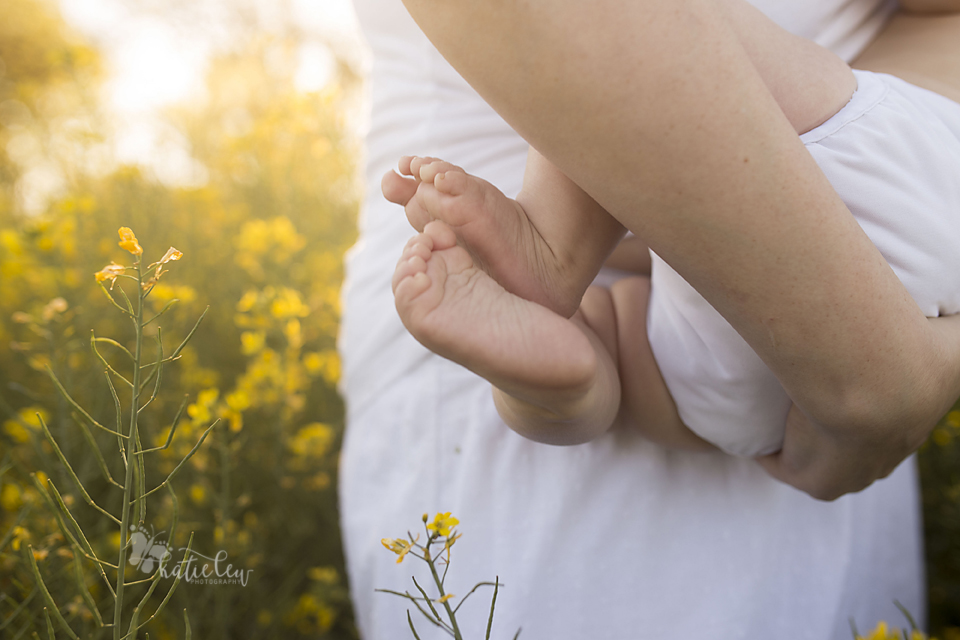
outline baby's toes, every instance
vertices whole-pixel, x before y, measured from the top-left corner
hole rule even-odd
[[[433,238],[422,233],[414,236],[409,239],[404,248],[401,255],[400,262],[416,255],[421,257],[425,262],[433,249]]]
[[[408,329],[414,329],[409,323],[418,321],[432,309],[420,309],[423,296],[431,287],[432,283],[426,271],[420,271],[402,279],[397,283],[394,289],[395,303],[397,310]]]
[[[452,196],[460,196],[468,192],[470,188],[479,186],[479,181],[475,178],[461,171],[447,171],[436,174],[433,180],[434,185],[438,191],[444,194]]]
[[[392,286],[395,296],[398,295],[401,283],[414,277],[419,273],[425,273],[427,269],[427,262],[421,257],[416,255],[405,259],[401,259],[398,263],[392,279]]]
[[[448,249],[456,245],[457,241],[456,235],[449,225],[440,220],[434,220],[425,225],[423,235],[430,239],[432,243],[431,250],[436,251]]]
[[[404,156],[401,160],[399,167],[402,173],[413,176],[416,180],[421,181],[420,173],[423,166],[436,162],[444,162],[438,158],[418,156]]]
[[[411,200],[416,193],[418,182],[409,178],[405,178],[393,171],[388,171],[383,177],[381,181],[381,190],[385,198],[390,202],[404,206]]]
[[[421,165],[418,174],[421,181],[434,184],[436,176],[448,173],[454,173],[466,175],[463,169],[446,161],[436,160],[435,161],[427,162]]]

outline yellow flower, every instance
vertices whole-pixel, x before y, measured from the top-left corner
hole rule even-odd
[[[865,637],[858,635],[856,640],[899,640],[899,629],[890,629],[885,621],[881,621],[869,635]]]
[[[397,539],[385,538],[380,541],[384,547],[398,555],[397,564],[402,562],[406,554],[412,550],[414,542],[403,539]]]
[[[932,437],[933,441],[940,447],[945,447],[950,444],[953,434],[949,430],[937,427],[933,432]]]
[[[451,512],[447,512],[445,513],[437,513],[433,520],[434,521],[427,525],[427,529],[434,532],[440,536],[449,536],[452,528],[453,527],[460,523],[457,518],[451,516]]]
[[[15,512],[19,510],[23,504],[22,493],[18,486],[11,483],[6,483],[0,491],[0,507],[9,512]]]
[[[158,263],[158,266],[165,264],[172,261],[177,261],[181,259],[183,254],[178,250],[173,247],[170,247]]]
[[[197,504],[201,505],[205,503],[206,499],[206,490],[202,485],[198,484],[193,484],[189,490],[189,494],[192,501]]]
[[[321,458],[328,453],[334,440],[335,433],[331,426],[321,423],[311,423],[298,430],[294,437],[288,441],[288,446],[295,455],[316,458]]]
[[[121,241],[118,243],[120,247],[134,255],[141,255],[143,251],[137,240],[137,239],[132,230],[128,227],[121,227],[118,231]]]
[[[95,275],[97,282],[103,282],[109,279],[112,288],[117,278],[124,273],[125,267],[114,262],[112,262],[98,272],[95,273]]]
[[[456,596],[453,594],[447,594],[436,600],[437,603],[444,603]]]
[[[326,584],[335,585],[339,579],[337,570],[332,567],[314,567],[309,569],[308,570],[308,577],[313,580]]]
[[[258,352],[264,347],[266,335],[261,331],[256,332],[243,332],[241,335],[241,350],[244,355],[252,355]]]
[[[30,535],[29,531],[20,526],[16,526],[13,530],[13,538],[11,546],[14,551],[19,551],[22,540],[30,541]]]
[[[448,537],[445,543],[444,547],[444,551],[448,553],[448,558],[450,549],[453,545],[462,535],[458,533],[454,533],[454,535]]]

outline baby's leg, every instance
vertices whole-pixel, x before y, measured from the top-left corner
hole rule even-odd
[[[650,279],[646,277],[628,277],[614,284],[609,294],[616,317],[619,371],[622,388],[622,408],[626,416],[648,439],[667,447],[694,450],[711,450],[713,446],[696,435],[685,426],[678,414],[676,405],[663,379],[649,343],[646,325],[647,311],[650,294]],[[585,296],[584,303],[585,308],[588,300]]]
[[[578,317],[568,320],[543,307],[509,293],[475,265],[466,250],[456,244],[454,232],[443,222],[433,221],[408,244],[394,274],[393,285],[397,309],[409,332],[432,351],[459,363],[490,381],[495,387],[495,398],[505,422],[526,438],[552,444],[575,444],[588,441],[606,431],[614,420],[620,403],[616,366],[600,338]]]
[[[624,228],[585,193],[536,151],[530,150],[523,188],[516,201],[509,199],[491,184],[464,172],[460,167],[432,158],[403,157],[399,166],[401,175],[391,172],[384,176],[382,187],[387,200],[404,205],[410,223],[420,232],[431,220],[441,220],[452,228],[460,245],[467,249],[476,264],[510,292],[543,305],[568,318],[577,310],[583,293],[623,234]]]

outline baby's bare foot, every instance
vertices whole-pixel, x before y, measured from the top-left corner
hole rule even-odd
[[[466,249],[475,264],[511,293],[549,308],[565,317],[570,317],[578,308],[580,295],[579,285],[566,276],[564,266],[517,202],[507,197],[492,184],[469,174],[459,167],[435,158],[403,157],[399,166],[400,173],[414,179],[406,179],[392,172],[384,176],[382,187],[387,200],[403,205],[408,219],[414,228],[420,231],[432,220],[441,220],[453,230],[460,245]]]
[[[403,323],[414,337],[431,350],[472,370],[505,392],[539,404],[549,404],[552,396],[563,398],[589,388],[597,371],[597,356],[589,340],[575,324],[543,307],[509,293],[476,265],[465,249],[457,245],[455,233],[443,222],[433,221],[424,225],[424,231],[408,243],[395,271],[393,284],[396,306]]]

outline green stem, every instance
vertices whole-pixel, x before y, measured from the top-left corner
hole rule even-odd
[[[121,640],[121,616],[124,602],[125,570],[127,551],[134,472],[136,465],[134,459],[130,459],[126,467],[126,475],[124,485],[124,494],[121,509],[121,533],[113,627],[115,640]],[[132,399],[130,410],[130,421],[128,435],[128,444],[132,455],[136,452],[138,411],[139,407],[140,367],[142,358],[143,316],[142,262],[137,260],[137,306],[134,316],[136,339],[133,368]]]
[[[443,583],[435,567],[435,561],[429,549],[436,536],[432,536],[428,539],[425,551],[425,558],[429,566],[433,577],[438,588],[439,594],[441,599],[446,595],[443,588]],[[457,623],[454,612],[450,605],[448,599],[442,602],[450,620],[454,633],[455,640],[463,640],[462,636]]]

